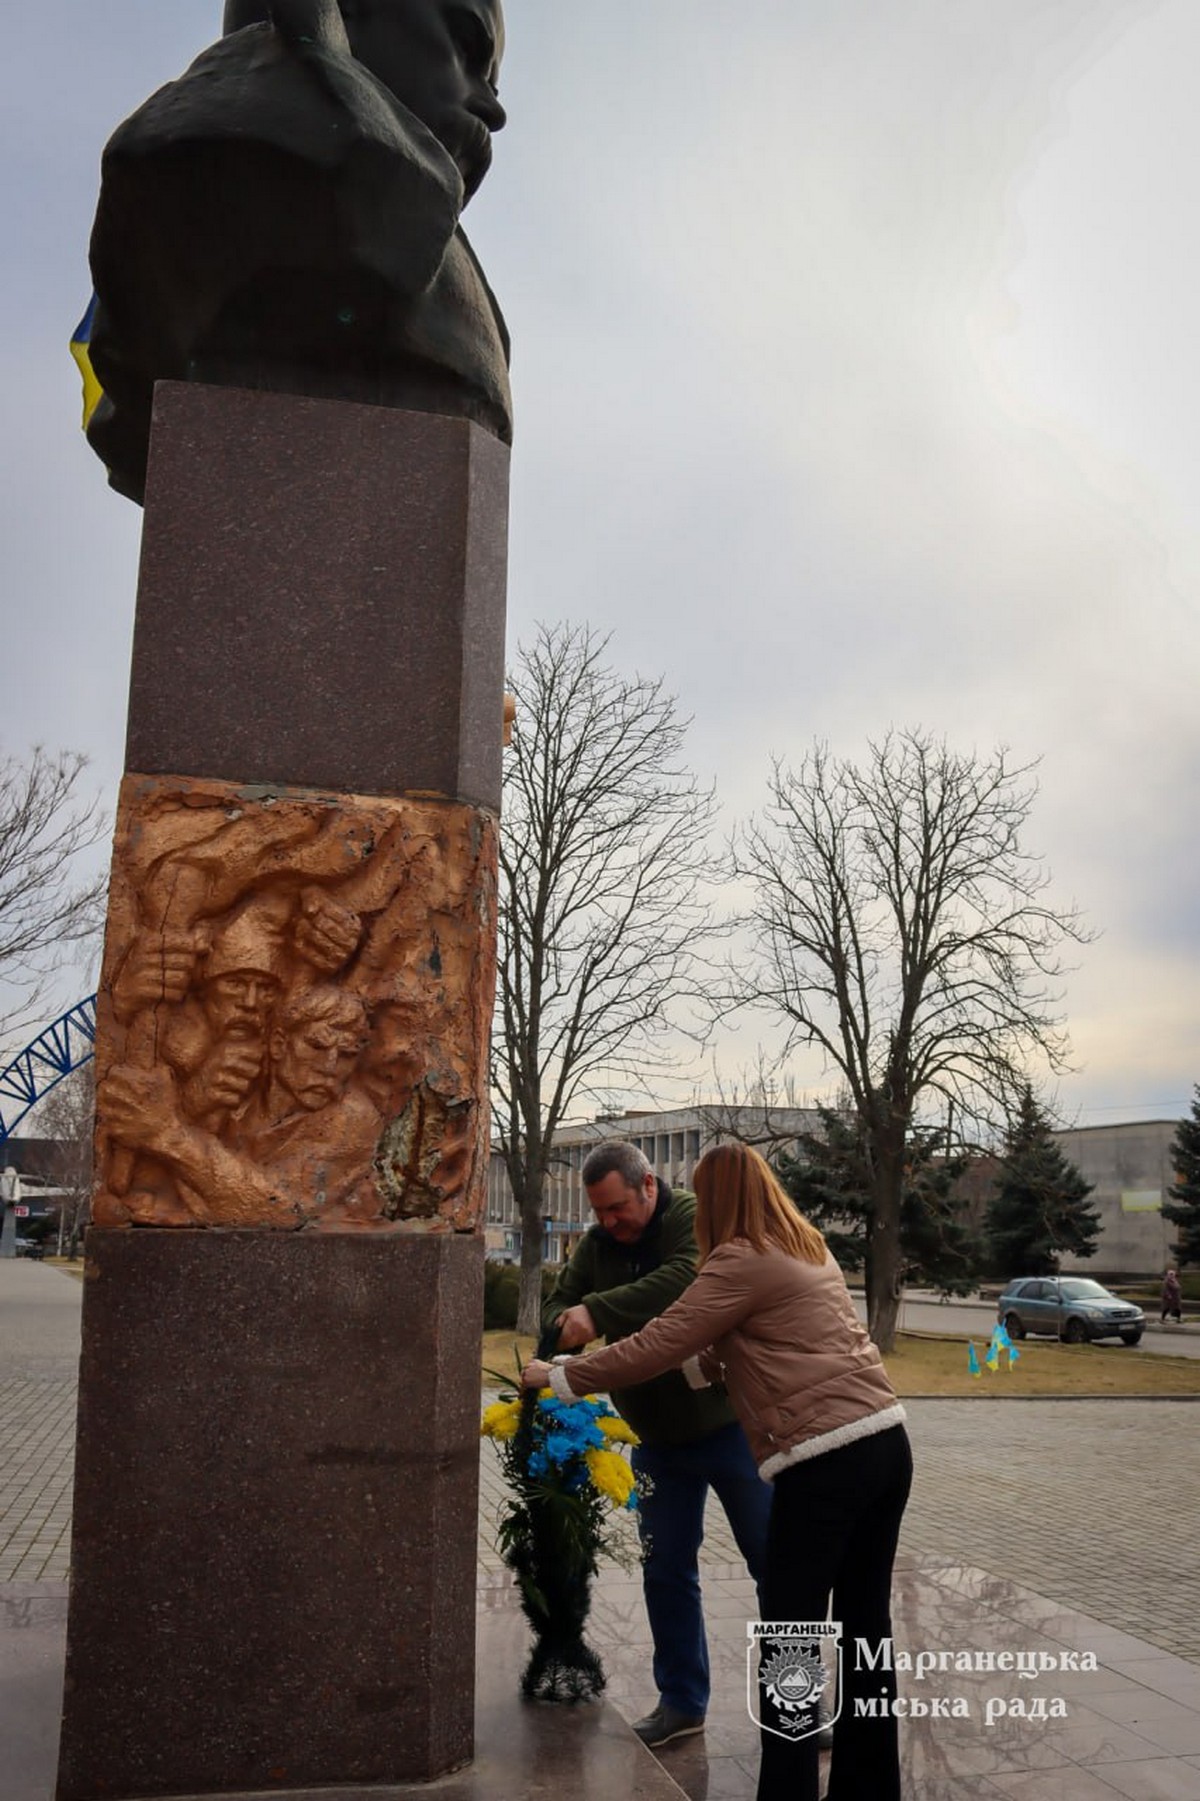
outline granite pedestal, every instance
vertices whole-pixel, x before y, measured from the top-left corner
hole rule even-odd
[[[528,1633],[514,1597],[483,1591],[476,1623],[476,1663],[479,1673],[475,1703],[475,1757],[472,1763],[439,1779],[418,1783],[326,1786],[301,1790],[273,1783],[268,1789],[225,1793],[222,1801],[563,1801],[685,1801],[685,1791],[640,1742],[614,1706],[596,1703],[570,1708],[519,1701],[515,1676],[528,1654]],[[64,1584],[0,1585],[0,1728],[6,1753],[0,1768],[0,1801],[49,1801],[53,1776],[52,1717],[61,1683],[66,1601]],[[204,1801],[193,1795],[169,1797],[169,1801]],[[125,1790],[108,1801],[129,1801]]]
[[[472,1749],[479,1376],[475,1329],[481,1310],[482,1246],[478,1238],[136,1231],[92,1234],[87,1250],[66,1709],[58,1792],[61,1801],[398,1782],[465,1763]]]
[[[475,1534],[488,1037],[494,970],[495,832],[500,793],[508,450],[468,421],[288,395],[160,383],[155,401],[118,844],[97,1016],[97,1197],[88,1247],[59,1801],[326,1789],[341,1794],[445,1775],[472,1757]]]

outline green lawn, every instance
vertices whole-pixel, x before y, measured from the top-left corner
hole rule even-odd
[[[975,1399],[1068,1395],[1200,1395],[1200,1360],[1141,1354],[1122,1346],[1064,1345],[1050,1339],[1021,1341],[1017,1365],[1011,1369],[1005,1356],[997,1374],[983,1366],[978,1378],[969,1374],[966,1339],[903,1332],[885,1364],[900,1396],[967,1397]],[[507,1330],[484,1332],[480,1380],[494,1387],[496,1374],[515,1385],[518,1365],[533,1355],[536,1341]],[[47,1258],[46,1263],[82,1281],[84,1263]],[[981,1367],[988,1340],[978,1336],[974,1341]]]
[[[1144,1354],[1121,1345],[1066,1345],[1050,1339],[1025,1339],[1018,1345],[1019,1359],[1011,1370],[1006,1356],[1001,1355],[999,1371],[994,1374],[983,1363],[988,1341],[980,1336],[974,1339],[981,1375],[970,1375],[966,1340],[907,1332],[898,1337],[896,1349],[886,1358],[887,1369],[899,1395],[994,1397],[1015,1396],[1200,1394],[1200,1360]]]
[[[978,1379],[968,1372],[966,1340],[925,1334],[901,1333],[895,1351],[885,1360],[891,1378],[901,1396],[964,1396],[983,1399],[1016,1396],[1200,1394],[1200,1360],[1140,1354],[1123,1346],[1062,1345],[1052,1340],[1023,1340],[1016,1366],[1010,1370],[1006,1356],[995,1375],[983,1365]],[[534,1342],[508,1330],[484,1333],[482,1368],[515,1378],[515,1346],[523,1360],[533,1354]],[[975,1338],[976,1352],[982,1366],[988,1340]]]

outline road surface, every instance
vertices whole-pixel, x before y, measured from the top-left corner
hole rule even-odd
[[[932,1332],[965,1338],[988,1338],[997,1321],[995,1304],[973,1302],[953,1302],[945,1305],[923,1298],[906,1298],[903,1304],[900,1322],[901,1329]],[[1160,1329],[1154,1317],[1139,1346],[1129,1348],[1129,1355],[1164,1355],[1200,1358],[1200,1329],[1171,1327]],[[865,1302],[861,1294],[854,1294],[855,1303],[861,1318],[866,1319]],[[1118,1340],[1103,1341],[1117,1347]]]

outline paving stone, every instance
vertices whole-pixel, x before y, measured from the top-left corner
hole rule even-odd
[[[917,1470],[902,1534],[897,1583],[897,1639],[915,1648],[1096,1650],[1098,1672],[1057,1671],[1053,1687],[1009,1680],[1008,1687],[1066,1698],[1069,1718],[1040,1725],[1006,1719],[986,1733],[977,1716],[987,1698],[1006,1692],[998,1678],[943,1676],[925,1692],[969,1697],[973,1719],[903,1728],[907,1801],[996,1801],[1001,1795],[1039,1801],[1110,1801],[1122,1794],[1154,1801],[1200,1801],[1200,1761],[1192,1726],[1200,1717],[1200,1561],[1194,1555],[1194,1522],[1200,1515],[1200,1414],[1189,1402],[1170,1409],[1131,1402],[910,1402],[907,1407]],[[69,1573],[75,1362],[61,1273],[30,1266],[0,1277],[0,1574],[0,1583],[62,1584]],[[701,1557],[715,1686],[711,1734],[664,1749],[662,1764],[694,1801],[748,1801],[754,1791],[757,1732],[744,1706],[745,1619],[752,1617],[753,1593],[722,1511],[711,1505]],[[615,1707],[633,1719],[654,1702],[649,1643],[637,1572],[606,1564],[596,1584],[593,1620]],[[493,1445],[482,1444],[478,1552],[481,1610],[501,1603],[510,1584],[494,1542],[505,1491]],[[19,1282],[39,1304],[10,1309],[5,1282]],[[636,1527],[623,1521],[629,1554],[636,1549]]]

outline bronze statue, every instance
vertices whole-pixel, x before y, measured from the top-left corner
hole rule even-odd
[[[506,120],[495,91],[505,34],[498,0],[226,0],[224,37],[120,126],[106,148],[90,256],[97,299],[90,358],[105,392],[87,431],[118,492],[143,500],[154,382],[172,379],[340,398],[467,417],[507,443],[512,440],[507,333],[497,304],[457,220],[491,163],[491,136]]]

